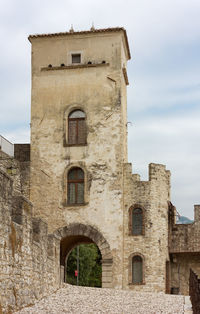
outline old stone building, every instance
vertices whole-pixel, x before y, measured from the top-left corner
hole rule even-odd
[[[29,36],[32,47],[31,145],[11,145],[2,138],[0,167],[1,231],[0,256],[1,260],[0,273],[2,277],[0,284],[5,289],[0,301],[4,309],[9,305],[14,308],[27,304],[57,288],[64,277],[65,260],[73,247],[81,243],[94,243],[99,247],[102,257],[102,287],[188,294],[189,267],[200,273],[200,205],[195,206],[195,222],[189,225],[175,225],[176,210],[170,201],[170,173],[163,164],[149,164],[149,181],[140,181],[139,174],[132,174],[132,167],[127,158],[127,105],[126,88],[128,84],[127,61],[131,58],[126,31],[122,28],[94,29],[87,31],[34,35]]]

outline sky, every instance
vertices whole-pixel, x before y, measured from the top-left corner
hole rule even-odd
[[[29,34],[62,32],[70,30],[72,24],[75,31],[90,29],[93,22],[95,28],[124,27],[127,31],[132,58],[128,63],[128,75],[129,79],[128,94],[128,113],[129,129],[128,140],[129,160],[133,165],[133,172],[141,174],[141,180],[148,180],[148,164],[152,162],[156,163],[165,164],[167,169],[171,171],[172,201],[181,215],[193,218],[193,204],[200,204],[200,79],[200,0],[127,0],[121,1],[115,0],[60,0],[56,1],[50,0],[0,0],[0,38],[1,42],[0,57],[0,134],[15,144],[29,142],[31,79],[31,46],[27,38]]]

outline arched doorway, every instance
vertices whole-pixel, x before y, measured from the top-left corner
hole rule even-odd
[[[69,253],[66,257],[65,266],[65,282],[74,285],[92,287],[98,287],[98,288],[102,287],[102,262],[101,264],[102,258],[101,253],[98,247],[95,243],[81,243],[74,247]]]
[[[75,224],[70,224],[57,230],[54,234],[61,239],[60,246],[60,254],[61,276],[61,281],[64,281],[65,267],[65,263],[66,257],[73,248],[79,244],[86,243],[95,243],[98,247],[101,253],[102,259],[102,288],[112,288],[112,267],[113,261],[111,252],[110,247],[107,241],[103,236],[100,231],[93,227],[89,225],[74,223]]]

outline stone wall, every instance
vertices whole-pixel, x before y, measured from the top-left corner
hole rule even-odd
[[[177,254],[172,254],[171,257],[171,292],[176,294],[177,293],[184,295],[189,295],[189,281],[190,269],[192,269],[196,274],[200,275],[200,253],[193,253],[187,254],[183,253],[179,253]]]
[[[176,224],[172,226],[171,233],[171,238],[170,245],[169,249],[170,253],[200,252],[200,240],[199,242],[200,236],[200,205],[195,205],[194,208],[194,222],[190,224]]]
[[[30,144],[14,144],[14,158],[22,162],[29,162],[30,160]]]
[[[0,151],[0,169],[4,171],[6,173],[11,177],[12,177],[13,183],[13,193],[16,195],[22,195],[29,199],[30,193],[30,144],[15,144],[14,147],[14,157],[10,156],[1,150]]]
[[[170,268],[171,286],[172,292],[178,292],[182,294],[189,295],[189,281],[190,267],[196,274],[200,275],[200,220],[200,205],[194,205],[194,222],[190,224],[171,224],[170,229],[170,233],[169,250],[171,259]]]
[[[132,175],[132,171],[131,164],[126,164],[124,172],[125,179],[124,182],[124,236],[124,286],[139,291],[165,291],[166,285],[166,262],[169,261],[168,248],[168,202],[170,195],[170,172],[166,170],[165,165],[153,164],[149,164],[149,181],[140,181],[139,175],[135,174]],[[136,206],[143,209],[144,221],[144,230],[143,235],[133,236],[128,228],[130,218],[129,211],[132,206]],[[137,285],[132,284],[132,271],[131,260],[134,255],[140,255],[143,259],[143,284]]]
[[[59,287],[60,279],[60,267],[59,263],[60,239],[53,235],[47,235],[47,225],[39,218],[33,218],[32,213],[32,204],[22,196],[14,194],[14,186],[12,178],[0,169],[0,312],[7,313],[11,313],[12,311],[31,304]]]

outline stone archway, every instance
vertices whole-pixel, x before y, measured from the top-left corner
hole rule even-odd
[[[91,226],[77,223],[74,223],[58,229],[54,234],[60,238],[60,254],[61,276],[61,281],[64,281],[64,275],[65,259],[68,254],[74,246],[83,243],[95,243],[98,247],[101,253],[102,257],[102,288],[113,288],[112,281],[112,267],[113,261],[111,252],[110,247],[107,241],[101,233],[95,228]]]

